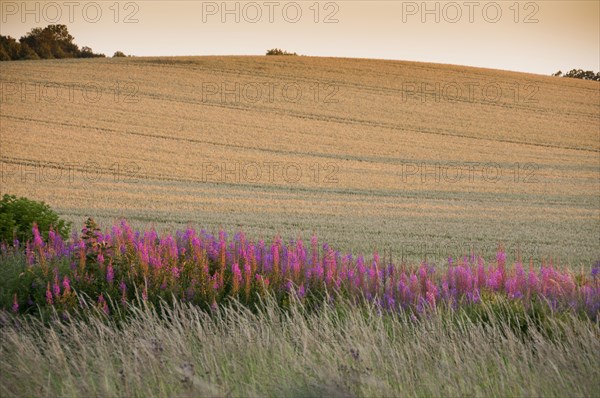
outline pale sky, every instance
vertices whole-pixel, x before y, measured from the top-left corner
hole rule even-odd
[[[600,1],[427,1],[250,1],[160,1],[156,0],[120,1],[0,1],[0,34],[19,38],[34,27],[57,23],[66,25],[80,47],[84,45],[109,56],[117,50],[138,56],[205,55],[263,55],[267,49],[277,47],[304,55],[391,59],[465,65],[537,73],[547,75],[559,70],[565,71],[573,68],[600,71]]]

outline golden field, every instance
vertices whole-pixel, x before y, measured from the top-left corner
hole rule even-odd
[[[269,238],[278,233],[287,239],[316,232],[320,238],[343,250],[369,252],[375,248],[395,258],[441,260],[448,255],[462,255],[470,246],[490,257],[501,242],[512,255],[519,249],[524,258],[551,257],[578,267],[600,259],[600,85],[595,82],[468,67],[394,61],[300,57],[183,57],[1,62],[0,161],[2,165],[2,192],[45,201],[78,227],[86,216],[94,216],[106,225],[123,216],[137,226],[176,229],[191,223],[214,231],[220,227],[232,232],[241,227],[254,238]],[[223,165],[230,171],[220,175]]]

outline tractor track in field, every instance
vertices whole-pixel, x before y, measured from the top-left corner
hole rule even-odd
[[[137,181],[129,184],[137,185],[139,180],[188,184],[202,185],[240,189],[257,190],[264,190],[266,186],[271,191],[296,194],[307,193],[323,195],[324,194],[348,196],[363,196],[367,198],[377,197],[384,198],[423,199],[437,201],[455,201],[478,202],[512,203],[522,201],[524,196],[527,197],[526,203],[531,206],[551,203],[555,205],[573,206],[577,202],[584,208],[590,207],[587,199],[580,195],[576,196],[554,195],[554,199],[547,195],[531,194],[516,194],[504,193],[502,199],[497,192],[490,193],[482,192],[472,192],[465,197],[462,192],[452,192],[429,190],[386,190],[382,189],[374,190],[351,188],[344,189],[303,186],[288,186],[284,184],[261,184],[206,181],[196,178],[186,178],[145,172],[140,174],[128,172],[125,170],[119,173],[120,178],[130,178]],[[7,157],[1,155],[0,162],[20,166],[39,166],[40,160]],[[76,171],[84,173],[91,171],[86,167],[82,167],[76,163],[66,163],[48,162],[48,166],[56,169]],[[105,182],[110,183],[110,177]]]
[[[284,112],[270,111],[272,113],[284,116],[291,116],[296,118],[352,125],[356,125],[375,128],[383,128],[395,131],[421,134],[425,134],[481,141],[504,143],[525,146],[542,147],[556,149],[600,153],[600,149],[557,145],[545,143],[536,143],[498,138],[478,137],[454,132],[450,133],[446,132],[442,129],[429,129],[419,128],[412,125],[400,125],[356,119],[350,119],[332,116],[325,117],[315,114],[305,114],[297,112]],[[93,129],[123,134],[137,135],[141,136],[190,142],[194,142],[218,146],[237,147],[244,149],[266,152],[291,154],[291,152],[267,148],[239,146],[235,144],[226,144],[213,141],[150,134],[128,131],[124,131],[92,126],[83,126],[59,122],[55,123],[40,119],[26,118],[21,118],[16,116],[4,115],[0,115],[0,118],[3,118],[26,121],[32,121],[47,124],[57,124],[72,127]],[[187,102],[199,105],[247,111],[257,111],[249,107],[236,106],[220,104]],[[320,157],[329,157],[326,154],[305,153],[308,155]],[[167,101],[180,102],[175,100],[167,99]]]

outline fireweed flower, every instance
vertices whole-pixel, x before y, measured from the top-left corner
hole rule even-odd
[[[53,299],[52,292],[50,286],[50,282],[48,282],[47,285],[46,296],[46,300],[49,305],[53,305]]]
[[[17,296],[15,293],[13,297],[12,311],[13,313],[17,313],[19,309],[19,305],[17,300]]]
[[[69,278],[65,275],[63,278],[62,285],[63,286],[64,294],[68,294],[71,290],[70,282]]]
[[[106,279],[108,283],[112,285],[112,284],[114,280],[114,271],[112,265],[112,263],[109,263],[106,270]]]
[[[48,232],[48,236],[49,246],[53,248],[55,247],[56,243],[56,235],[54,231],[50,228],[50,229]]]
[[[498,263],[500,264],[504,264],[506,260],[506,255],[504,251],[500,249],[497,253],[496,258]]]
[[[109,315],[109,308],[107,303],[103,296],[101,293],[98,299],[98,305],[101,310],[107,315]]]
[[[305,288],[303,283],[299,288],[297,293],[299,298],[302,299],[305,297],[306,293]]]
[[[600,278],[600,261],[597,261],[592,268],[591,274],[592,278],[597,279],[595,278]]]
[[[33,243],[35,248],[39,248],[41,249],[44,245],[44,243],[39,231],[38,227],[36,223],[34,223],[32,229],[32,231],[34,239]]]
[[[26,244],[25,252],[27,263],[29,266],[33,266],[33,265],[35,262],[35,256],[34,252],[31,248],[29,243]]]
[[[273,259],[272,263],[272,267],[273,273],[277,274],[279,270],[280,254],[279,248],[280,246],[275,243],[271,246],[271,254]]]
[[[289,279],[284,283],[283,288],[285,291],[286,292],[291,292],[293,289],[293,282]]]
[[[386,299],[387,309],[393,310],[395,307],[395,299],[390,295],[386,295]]]
[[[426,299],[427,303],[430,308],[435,308],[436,305],[436,301],[435,296],[433,292],[430,291],[426,293]]]
[[[58,276],[55,276],[55,281],[53,285],[53,291],[54,297],[59,297],[61,293],[60,285],[58,281]]]
[[[72,241],[66,245],[58,233],[52,232],[46,244],[38,230],[31,241],[22,243],[21,247],[29,267],[42,267],[45,276],[49,260],[63,260],[71,266],[61,280],[57,272],[47,280],[46,301],[54,306],[60,298],[72,291],[71,280],[83,285],[94,286],[96,276],[86,259],[93,255],[101,271],[101,278],[112,284],[116,276],[128,275],[134,286],[143,286],[142,299],[147,300],[149,294],[155,294],[161,288],[171,288],[185,299],[208,303],[222,299],[224,294],[243,292],[242,300],[249,301],[258,288],[261,294],[267,289],[277,293],[294,289],[300,298],[312,293],[308,290],[325,286],[367,297],[382,310],[392,307],[399,310],[426,311],[436,306],[447,305],[453,308],[470,303],[476,303],[491,294],[521,300],[526,304],[537,297],[561,310],[588,311],[597,310],[600,300],[600,261],[593,265],[590,273],[574,276],[571,272],[554,267],[551,263],[543,262],[541,268],[534,269],[533,263],[527,271],[519,261],[511,267],[506,265],[506,254],[501,246],[490,264],[475,255],[448,259],[449,268],[440,268],[434,274],[433,266],[425,262],[415,267],[383,263],[376,253],[367,261],[361,256],[355,258],[337,252],[327,244],[319,244],[316,235],[312,236],[308,248],[298,238],[286,244],[278,237],[266,244],[261,240],[255,245],[241,233],[236,233],[231,241],[223,230],[216,237],[203,230],[199,234],[192,229],[159,237],[156,231],[134,231],[122,220],[120,225],[115,225],[109,234],[93,233],[94,239],[87,242],[75,234]],[[121,280],[119,287],[123,302],[127,299],[125,283]],[[125,269],[114,270],[114,265],[130,258]],[[145,280],[145,286],[139,284],[140,278]],[[99,250],[98,245],[107,248]]]
[[[311,238],[311,246],[312,250],[313,266],[318,260],[318,240],[317,236],[313,234],[313,235]]]

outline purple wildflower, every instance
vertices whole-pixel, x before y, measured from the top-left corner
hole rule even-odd
[[[107,303],[102,294],[101,293],[98,299],[98,304],[101,310],[107,315],[109,315],[109,308]]]
[[[53,299],[52,292],[50,286],[50,282],[48,282],[47,285],[46,296],[46,300],[49,305],[53,305]]]
[[[71,288],[70,283],[70,279],[65,275],[63,278],[62,284],[64,291],[65,294],[70,292]]]
[[[114,270],[111,263],[107,266],[106,275],[106,279],[109,284],[112,284],[114,280]]]
[[[302,299],[304,298],[306,293],[305,290],[304,284],[303,284],[299,287],[298,292],[298,296],[301,300]]]
[[[599,278],[600,278],[600,260],[596,262],[592,268],[591,275],[594,279]]]
[[[17,313],[19,309],[19,305],[17,300],[17,296],[15,293],[13,297],[12,311],[13,313]]]
[[[58,278],[55,278],[55,282],[53,285],[53,293],[55,297],[59,297],[61,293],[61,291],[60,286],[58,282]]]

